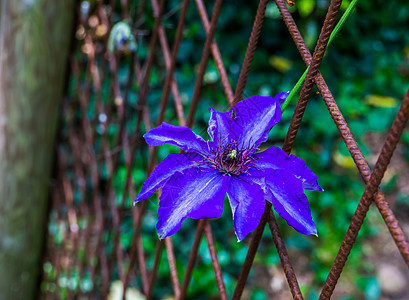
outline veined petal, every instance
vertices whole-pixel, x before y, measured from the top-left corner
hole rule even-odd
[[[265,207],[264,193],[260,186],[245,181],[236,176],[232,176],[230,180],[227,192],[233,215],[233,226],[239,242],[243,240],[247,234],[255,230],[259,223],[264,211]]]
[[[272,196],[272,203],[274,208],[280,216],[284,218],[290,226],[294,227],[298,232],[309,235],[317,235],[317,232],[315,224],[312,219],[311,213],[307,197],[304,195],[301,181],[288,172],[281,170],[265,171],[267,185],[270,189]]]
[[[234,120],[238,128],[239,139],[244,147],[254,146],[256,147],[267,140],[270,129],[281,120],[281,111],[278,100],[278,94],[276,97],[254,96],[237,103],[234,108],[235,112],[235,118]]]
[[[194,152],[201,153],[205,152],[208,147],[206,142],[199,136],[194,133],[190,128],[183,126],[177,126],[173,125],[163,122],[161,125],[152,129],[144,135],[146,142],[151,146],[157,146],[165,144],[169,144],[177,146],[183,150],[188,152],[190,151]]]
[[[223,183],[223,177],[220,173],[214,172],[207,172],[198,168],[186,169],[183,173],[176,173],[168,180],[163,188],[159,203],[159,211],[158,209],[159,219],[157,225],[158,234],[160,239],[166,238],[179,230],[183,221],[188,217],[195,219],[206,218],[217,218],[221,216],[223,209],[223,200],[226,192]]]
[[[231,140],[237,140],[237,136],[238,132],[237,126],[231,116],[232,111],[221,113],[223,112],[216,112],[213,108],[209,108],[211,115],[209,121],[208,129],[208,133],[214,142],[215,145],[219,144],[220,145]]]
[[[283,170],[291,173],[302,182],[302,187],[307,190],[312,190],[323,191],[323,189],[318,185],[317,180],[317,176],[308,168],[303,160],[293,155],[287,155],[282,149],[275,147],[271,147],[266,150],[262,152],[254,154],[253,157],[256,159],[255,164],[256,167],[263,170]]]
[[[187,169],[194,168],[198,168],[198,165],[202,158],[201,156],[195,153],[190,152],[190,153],[173,154],[169,154],[164,160],[159,163],[151,174],[145,182],[140,193],[136,198],[134,203],[139,201],[148,199],[156,190],[164,185],[169,178],[177,172],[182,172]]]
[[[265,174],[263,171],[255,169],[256,168],[250,168],[247,173],[244,173],[240,175],[240,179],[248,183],[257,185],[263,190],[264,194],[264,198],[270,202],[272,202],[272,195],[269,188],[266,183]]]

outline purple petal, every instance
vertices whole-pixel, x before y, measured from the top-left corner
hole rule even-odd
[[[287,98],[289,94],[289,92],[282,92],[278,94],[274,97],[277,98],[278,103],[280,106],[284,103]]]
[[[265,207],[264,193],[261,188],[261,187],[256,184],[252,184],[240,179],[240,177],[232,176],[230,180],[228,190],[227,192],[233,214],[233,226],[239,242],[243,240],[247,234],[255,230],[259,223],[264,211]]]
[[[265,176],[265,172],[252,168],[253,169],[249,169],[247,174],[245,173],[244,173],[240,175],[240,179],[248,183],[255,185],[257,185],[263,190],[264,194],[264,198],[270,202],[272,202],[272,195],[270,191],[270,188],[267,186]]]
[[[223,185],[224,177],[218,173],[212,172],[206,172],[198,168],[185,170],[183,173],[176,173],[168,180],[163,188],[159,203],[159,211],[158,209],[159,219],[157,225],[158,234],[160,239],[166,238],[179,230],[183,221],[188,217],[195,219],[206,218],[217,218],[221,216],[223,208],[223,201],[226,192]]]
[[[208,147],[206,142],[199,136],[194,133],[190,128],[183,126],[175,126],[164,122],[159,126],[154,128],[145,134],[144,137],[147,143],[151,146],[157,146],[165,144],[169,144],[177,146],[183,150],[188,152],[190,151],[200,153],[202,153],[206,151]]]
[[[304,195],[301,181],[288,172],[281,170],[264,171],[266,178],[266,183],[269,188],[272,195],[272,203],[274,208],[280,216],[286,220],[289,225],[295,228],[298,232],[309,235],[317,235],[317,232],[315,224],[312,219],[307,197]]]
[[[239,139],[244,147],[249,147],[254,145],[256,147],[263,142],[267,140],[269,131],[274,125],[280,121],[281,117],[281,111],[278,100],[282,96],[275,96],[277,97],[254,96],[237,103],[234,108],[235,112],[235,117],[234,121],[239,129],[238,133],[240,134]]]
[[[177,172],[182,172],[187,169],[194,168],[198,168],[198,163],[202,160],[201,156],[195,153],[182,153],[180,154],[169,154],[164,160],[159,163],[151,174],[145,182],[140,193],[136,198],[134,203],[139,201],[148,199],[156,190],[164,185],[169,178]]]
[[[262,152],[254,154],[253,157],[257,159],[255,163],[256,167],[263,170],[284,170],[293,174],[297,178],[302,181],[302,187],[307,190],[314,190],[323,191],[323,189],[318,185],[317,180],[317,176],[308,168],[303,160],[293,155],[287,155],[282,149],[275,147],[271,147],[266,150]]]
[[[209,121],[208,129],[208,133],[216,145],[218,144],[222,144],[231,140],[237,140],[238,129],[231,115],[231,111],[223,113],[215,111],[213,108],[209,108],[211,115]]]

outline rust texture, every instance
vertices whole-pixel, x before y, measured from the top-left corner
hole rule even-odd
[[[269,216],[268,222],[273,238],[279,254],[280,260],[284,270],[291,292],[294,299],[303,299],[301,291],[298,285],[298,282],[295,273],[291,264],[286,250],[285,245],[279,231],[278,225],[276,221],[275,217],[272,211],[270,209],[269,213],[270,217]]]
[[[322,75],[319,72],[315,78],[315,82],[320,92],[332,118],[338,129],[365,183],[367,184],[370,177],[371,171],[349,127],[337,105]],[[384,194],[379,190],[375,196],[375,202],[403,258],[408,266],[409,268],[409,244],[402,229],[399,225],[397,220],[393,212],[390,208],[388,203],[385,199]],[[292,37],[303,59],[308,66],[311,61],[312,57],[301,36],[296,25],[283,0],[276,0],[276,3],[280,11]]]
[[[259,245],[260,244],[263,232],[269,218],[272,207],[271,203],[266,201],[266,205],[265,210],[258,226],[252,235],[251,240],[248,251],[239,276],[232,298],[233,299],[240,299],[242,294],[251,268]]]
[[[283,147],[283,150],[289,154],[290,153],[303,117],[308,100],[310,94],[314,84],[314,79],[318,72],[319,67],[323,58],[328,41],[335,24],[337,15],[341,6],[342,0],[332,0],[329,8],[315,48],[311,62],[303,85],[300,94],[290,125]]]
[[[171,278],[174,291],[175,297],[176,298],[180,297],[180,290],[178,277],[176,267],[176,262],[173,249],[172,239],[169,237],[165,239],[165,243],[167,250],[168,255],[167,256],[169,263]]]
[[[395,149],[398,143],[409,118],[409,89],[408,89],[393,123],[388,133],[387,137],[364,192],[347,232],[344,238],[339,251],[327,279],[319,299],[329,299],[333,291],[355,241],[374,196],[378,189],[387,167],[389,164]]]
[[[192,126],[193,122],[194,115],[196,111],[199,99],[204,77],[208,62],[210,51],[211,46],[213,41],[214,35],[216,31],[216,27],[220,12],[222,3],[222,0],[216,0],[214,7],[209,29],[206,33],[206,39],[204,47],[197,77],[191,101],[190,106],[187,122],[187,126]]]
[[[206,239],[208,245],[208,249],[210,253],[211,259],[218,290],[219,292],[220,299],[225,300],[229,299],[228,298],[226,288],[223,279],[221,268],[218,259],[217,253],[213,236],[209,222],[205,222],[204,230]]]
[[[181,294],[180,298],[181,300],[185,299],[186,294],[196,260],[200,243],[202,236],[205,224],[206,224],[206,220],[200,220],[196,230],[195,238],[192,246],[191,251],[188,262],[185,272],[183,281],[182,283]]]
[[[172,54],[169,69],[168,67],[168,72],[163,89],[162,96],[160,101],[161,105],[160,111],[157,123],[159,126],[163,122],[164,114],[168,100],[171,85],[175,69],[177,57],[179,50],[180,45],[182,38],[183,30],[187,12],[190,0],[184,0],[183,3],[181,12],[178,23],[176,35],[172,51]],[[184,118],[183,120],[180,125],[184,127]],[[182,111],[182,117],[183,115],[183,109]]]
[[[232,90],[223,61],[221,57],[220,51],[217,43],[214,39],[211,45],[211,49],[216,66],[220,77],[221,82],[229,104],[232,106],[234,96]],[[195,0],[196,2],[200,17],[204,27],[206,34],[209,34],[210,25],[204,4],[202,0]]]
[[[199,101],[205,73],[209,59],[214,59],[227,102],[230,107],[242,99],[265,16],[268,0],[260,0],[253,24],[248,25],[252,29],[234,94],[222,57],[222,53],[215,37],[218,21],[222,6],[222,0],[215,0],[206,8],[203,0],[194,0],[206,36],[187,119],[184,113],[182,99],[175,76],[178,56],[191,0],[182,0],[177,8],[171,8],[179,17],[174,39],[169,43],[162,20],[166,16],[169,3],[164,0],[150,0],[151,6],[147,5],[145,0],[139,2],[134,12],[129,11],[133,4],[127,0],[105,2],[97,0],[95,6],[95,15],[109,33],[115,19],[111,9],[116,5],[121,5],[121,18],[135,21],[133,29],[139,29],[147,13],[153,14],[155,22],[149,33],[149,52],[144,62],[135,54],[131,54],[126,83],[121,87],[118,75],[119,55],[99,48],[88,13],[79,13],[78,26],[83,29],[82,43],[86,57],[85,62],[79,61],[72,55],[70,65],[76,95],[66,97],[61,108],[65,121],[66,138],[61,138],[57,148],[57,166],[56,183],[52,186],[53,220],[59,224],[64,224],[64,242],[60,245],[49,245],[47,257],[55,269],[55,278],[46,278],[56,285],[55,295],[47,291],[46,297],[52,299],[62,291],[58,281],[61,276],[68,278],[77,271],[79,278],[88,277],[94,283],[90,291],[67,289],[67,299],[84,298],[107,298],[111,283],[117,275],[126,290],[134,276],[140,280],[142,292],[148,300],[152,298],[159,266],[162,254],[165,250],[175,300],[185,299],[195,266],[200,244],[204,235],[212,263],[215,282],[221,299],[229,299],[224,281],[210,222],[206,220],[199,220],[186,267],[178,266],[171,237],[156,242],[155,253],[145,253],[142,237],[142,224],[147,208],[146,200],[129,210],[126,201],[135,198],[135,185],[132,175],[134,160],[143,141],[141,127],[150,130],[153,122],[159,124],[165,121],[165,114],[170,97],[173,102],[173,108],[181,126],[192,126]],[[320,299],[330,299],[370,206],[374,201],[387,227],[405,262],[409,266],[409,244],[405,235],[379,186],[398,142],[409,117],[409,89],[403,100],[372,173],[323,77],[318,71],[341,4],[341,0],[332,0],[313,54],[309,52],[284,0],[274,0],[302,58],[309,69],[299,97],[283,147],[284,152],[290,153],[303,117],[312,88],[316,85],[349,151],[366,186],[320,295]],[[266,208],[259,225],[252,235],[248,251],[239,275],[232,299],[241,299],[265,228],[268,223],[293,299],[303,299],[296,275],[273,213],[271,203],[266,202]],[[147,101],[152,71],[159,55],[163,58],[166,75],[159,103],[160,107],[158,119],[152,121]],[[129,100],[135,81],[138,87],[137,122],[133,131],[127,128],[127,116],[130,106]],[[132,218],[134,232],[129,249],[124,249],[121,243],[121,225],[125,217]],[[121,161],[126,165],[126,174],[121,196],[114,190],[114,179]],[[150,149],[146,172],[147,177],[156,167],[156,149]],[[95,113],[99,119],[99,124],[87,116],[92,97],[95,102]],[[112,148],[107,131],[110,123],[118,125]],[[103,94],[103,85],[109,80],[109,95]],[[102,44],[107,45],[108,35],[104,35]],[[106,235],[110,235],[111,245],[106,244]],[[212,12],[210,21],[206,11],[209,7]],[[106,178],[101,182],[101,175],[104,170]],[[80,259],[79,252],[84,253],[84,259]],[[286,1],[290,6],[295,1]],[[124,292],[121,299],[127,299]]]
[[[252,30],[248,44],[247,49],[241,69],[238,81],[235,92],[234,99],[234,104],[241,100],[245,87],[250,70],[251,65],[257,45],[263,22],[268,2],[268,0],[260,0]]]

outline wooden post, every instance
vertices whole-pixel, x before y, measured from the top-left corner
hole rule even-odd
[[[0,0],[0,7],[0,299],[35,299],[41,267],[41,260],[46,227],[47,200],[49,196],[50,180],[59,103],[62,96],[69,49],[72,34],[72,23],[75,10],[73,0],[50,1],[46,0]]]

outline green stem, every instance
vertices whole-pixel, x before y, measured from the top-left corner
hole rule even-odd
[[[353,9],[356,5],[358,1],[359,0],[353,0],[349,5],[339,21],[336,25],[332,33],[331,33],[326,49],[329,46],[336,35],[342,27],[347,19],[350,15],[351,14]],[[307,67],[307,68],[304,72],[291,91],[285,101],[281,106],[281,110],[284,111],[285,109],[302,85],[306,77],[309,67]]]
[[[283,112],[287,106],[290,102],[291,100],[302,85],[306,77],[309,67],[307,67],[303,74],[297,82],[287,97],[284,103],[282,104],[281,109]]]

